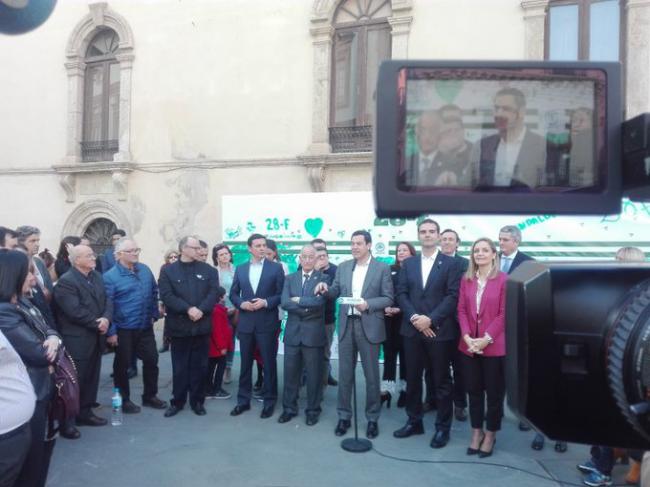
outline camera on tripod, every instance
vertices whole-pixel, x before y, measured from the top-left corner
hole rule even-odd
[[[376,212],[380,217],[417,216],[424,214],[515,214],[600,215],[620,212],[623,197],[639,202],[650,201],[650,113],[623,122],[619,63],[551,62],[390,61],[383,62],[378,76],[375,145],[374,191]],[[557,440],[650,449],[650,264],[525,262],[510,275],[507,292],[507,382],[509,407],[544,433]]]

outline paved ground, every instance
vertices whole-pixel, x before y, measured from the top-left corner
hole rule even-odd
[[[255,401],[251,410],[236,418],[228,415],[235,403],[236,383],[225,387],[234,394],[232,399],[206,401],[207,416],[198,417],[187,408],[173,418],[163,418],[162,412],[144,408],[141,414],[125,416],[124,425],[117,427],[81,428],[82,438],[75,441],[59,439],[54,454],[48,482],[49,487],[105,486],[180,487],[226,486],[247,487],[391,486],[461,486],[470,485],[516,487],[581,484],[581,478],[574,465],[587,457],[588,447],[571,444],[567,453],[556,454],[550,441],[542,452],[530,450],[533,432],[522,433],[517,430],[517,422],[510,414],[506,419],[493,456],[483,462],[464,455],[469,439],[469,424],[454,422],[451,443],[441,451],[429,448],[434,416],[430,412],[425,418],[427,435],[398,440],[391,433],[405,422],[404,409],[383,409],[379,424],[381,435],[373,442],[375,450],[362,454],[347,453],[340,448],[340,439],[332,434],[336,423],[336,388],[327,388],[320,422],[312,427],[306,426],[302,415],[283,425],[277,423],[279,411],[271,419],[260,419],[261,403]],[[98,415],[110,416],[111,381],[109,377],[113,355],[106,355],[103,362]],[[160,397],[168,400],[171,390],[171,369],[169,352],[160,358]],[[139,398],[142,380],[138,377],[132,381],[132,398]],[[618,466],[614,478],[622,483],[623,469]],[[360,366],[358,379],[363,386]],[[365,420],[359,430],[365,433]]]

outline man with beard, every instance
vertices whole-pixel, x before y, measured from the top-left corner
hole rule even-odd
[[[494,124],[498,133],[481,139],[475,146],[471,160],[477,164],[474,168],[474,183],[479,187],[487,188],[498,187],[508,187],[518,190],[535,188],[546,184],[546,142],[544,138],[528,129],[525,124],[526,102],[524,94],[517,88],[502,88],[494,97]]]

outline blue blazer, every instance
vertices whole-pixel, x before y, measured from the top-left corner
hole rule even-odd
[[[421,255],[408,258],[402,264],[398,279],[396,296],[399,306],[403,313],[403,318],[400,330],[401,335],[409,337],[415,336],[420,332],[410,323],[410,319],[413,314],[421,314],[426,315],[431,319],[436,336],[436,340],[441,341],[458,339],[459,331],[455,317],[461,276],[462,272],[458,260],[439,252],[424,287],[422,282]]]
[[[250,262],[243,263],[236,268],[230,294],[230,298],[234,306],[240,311],[237,329],[238,333],[252,333],[256,332],[263,333],[278,331],[280,324],[278,318],[278,308],[280,304],[284,281],[284,271],[281,265],[268,260],[264,260],[262,272],[256,293],[252,288],[249,277]],[[255,298],[259,298],[267,300],[267,307],[256,311],[246,311],[241,308],[241,304]]]

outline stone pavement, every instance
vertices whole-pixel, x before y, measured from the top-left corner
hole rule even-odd
[[[320,423],[310,428],[304,424],[304,413],[284,425],[277,422],[281,406],[270,419],[260,419],[261,403],[253,401],[251,410],[233,419],[228,413],[236,403],[236,381],[224,387],[234,394],[230,400],[206,400],[207,415],[199,418],[187,407],[174,418],[163,418],[163,412],[145,408],[138,415],[125,415],[123,426],[81,427],[82,438],[75,441],[59,438],[54,453],[48,483],[48,487],[164,487],[169,486],[192,487],[217,486],[266,487],[429,486],[480,486],[519,487],[581,484],[581,476],[574,466],[588,457],[588,446],[570,444],[567,452],[561,455],[553,450],[553,442],[548,441],[544,450],[537,452],[529,448],[534,432],[521,433],[517,427],[517,420],[509,413],[505,419],[493,456],[483,461],[465,455],[470,433],[468,423],[454,422],[449,445],[439,451],[429,448],[435,412],[425,415],[426,435],[399,440],[392,437],[392,432],[404,424],[406,418],[404,410],[396,408],[394,399],[391,409],[383,409],[379,423],[380,435],[373,441],[374,451],[361,454],[348,453],[340,448],[340,440],[333,433],[336,422],[336,386],[326,390]],[[99,400],[102,406],[96,413],[104,417],[110,417],[111,373],[113,355],[105,355],[103,361]],[[167,400],[171,392],[171,374],[170,353],[160,355],[160,397]],[[140,376],[131,382],[134,402],[139,403],[142,386]],[[360,385],[359,404],[363,409],[363,377],[359,365],[357,379]],[[624,467],[616,467],[615,480],[623,484]],[[359,422],[360,435],[365,435],[366,420]],[[281,378],[282,356],[278,359]]]

